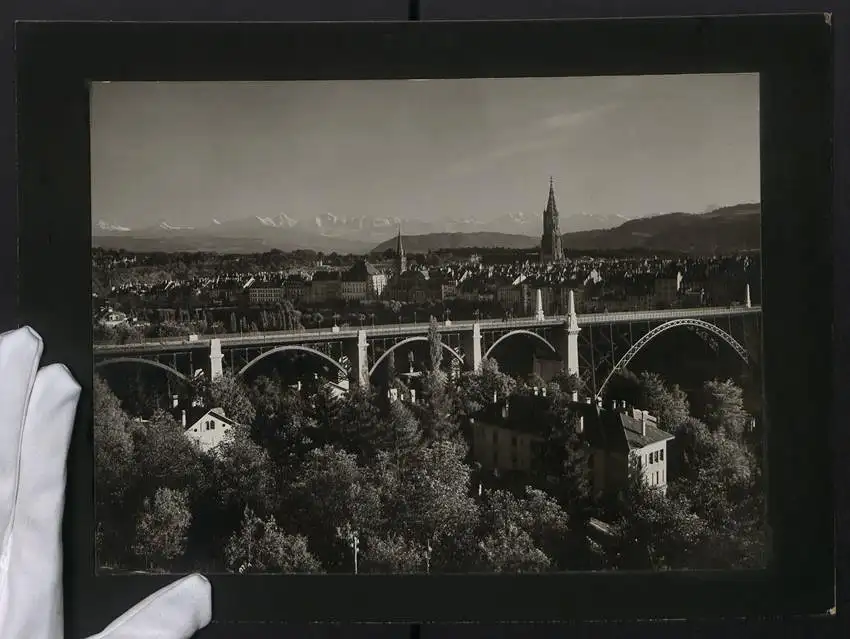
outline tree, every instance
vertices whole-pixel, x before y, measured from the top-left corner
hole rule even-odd
[[[694,567],[695,560],[706,550],[704,545],[708,540],[706,522],[692,512],[689,500],[683,495],[665,496],[659,489],[646,484],[640,466],[633,460],[630,467],[629,480],[626,487],[619,496],[619,508],[621,515],[612,527],[616,541],[609,551],[610,564],[619,569],[630,570],[657,570]]]
[[[273,475],[273,470],[268,453],[251,439],[246,427],[239,426],[232,430],[224,440],[214,450],[214,487],[221,507],[233,514],[245,504],[260,512],[272,512],[279,502]]]
[[[707,523],[712,551],[711,555],[702,558],[703,567],[724,569],[762,567],[766,548],[763,487],[758,467],[752,455],[741,442],[731,439],[722,431],[710,431],[709,426],[691,418],[676,436],[680,440],[683,462],[680,477],[669,486],[671,494],[685,496],[692,504],[692,510]]]
[[[558,386],[560,392],[568,394],[577,393],[581,391],[583,385],[579,376],[575,374],[568,373],[566,369],[562,369],[553,376],[552,382]]]
[[[519,498],[505,490],[494,490],[485,492],[481,508],[481,525],[478,535],[485,540],[483,547],[486,564],[498,573],[508,570],[519,571],[540,571],[558,565],[554,558],[563,556],[569,531],[567,514],[551,496],[540,490],[527,487],[524,497]]]
[[[394,401],[390,403],[388,414],[383,421],[383,428],[378,432],[375,447],[379,450],[388,452],[397,466],[401,467],[410,454],[418,448],[422,443],[423,436],[417,420],[412,411],[401,401]]]
[[[393,388],[397,381],[397,373],[395,359],[395,350],[390,350],[387,355],[386,360],[386,374],[387,384],[389,388]]]
[[[433,370],[425,373],[422,379],[422,388],[423,402],[415,407],[424,434],[430,440],[448,440],[455,436],[459,429],[453,396],[447,390],[447,379],[443,371]]]
[[[730,380],[722,381],[716,381],[705,382],[702,391],[702,409],[700,413],[705,423],[711,430],[724,432],[730,439],[741,440],[750,418],[744,409],[743,396],[742,390]]]
[[[424,546],[430,543],[435,550],[435,565],[445,565],[451,561],[452,539],[465,530],[472,528],[477,520],[477,510],[475,502],[470,495],[470,482],[471,468],[464,462],[468,450],[462,442],[441,440],[433,442],[412,452],[405,467],[401,469],[395,490],[385,492],[386,502],[386,514],[390,529]]]
[[[160,487],[175,489],[190,489],[197,484],[201,470],[198,447],[185,434],[184,428],[169,413],[157,412],[149,422],[134,422],[130,424],[130,432],[133,442],[133,460],[134,492],[139,497],[150,495]]]
[[[668,389],[660,376],[654,373],[645,372],[639,377],[640,391],[640,400],[637,406],[648,411],[657,417],[660,428],[673,434],[679,426],[687,420],[690,414],[690,409],[686,395],[677,384]]]
[[[498,362],[494,359],[488,358],[483,360],[478,371],[467,371],[462,374],[458,388],[458,393],[461,410],[467,415],[471,415],[496,401],[506,399],[516,392],[516,381],[511,377],[500,370]]]
[[[605,399],[612,400],[625,401],[628,405],[639,406],[641,401],[641,390],[640,379],[631,371],[625,369],[620,371],[616,371],[609,381],[605,389]]]
[[[443,349],[442,338],[439,332],[437,320],[434,316],[431,316],[429,323],[428,335],[429,355],[429,367],[431,372],[439,372],[443,356]]]
[[[167,569],[170,562],[179,557],[185,552],[186,537],[192,518],[186,492],[173,490],[168,488],[161,488],[156,491],[153,500],[145,499],[142,511],[137,521],[136,538],[133,550],[136,555],[144,560],[149,567]]]
[[[546,383],[544,379],[536,372],[531,372],[527,377],[525,382],[525,386],[530,389],[536,388],[539,389],[546,387]]]
[[[356,385],[344,396],[335,401],[330,426],[337,443],[343,448],[358,455],[362,459],[367,459],[373,454],[378,444],[379,434],[384,428],[384,424],[376,394],[372,387],[366,388]]]
[[[218,378],[211,380],[205,376],[199,376],[192,379],[192,390],[194,398],[200,401],[201,405],[208,409],[215,408],[221,408],[227,417],[240,424],[249,425],[253,423],[256,415],[256,411],[250,400],[248,391],[242,382],[230,373],[226,372]]]
[[[119,504],[127,489],[132,476],[133,441],[128,431],[129,419],[122,409],[120,402],[103,379],[95,374],[93,389],[94,439],[98,504]]]
[[[380,498],[367,469],[360,466],[354,454],[331,446],[324,446],[309,452],[290,488],[291,513],[299,513],[298,520],[301,530],[311,530],[311,543],[326,567],[339,569],[348,567],[347,559],[349,552],[337,535],[338,529],[351,528],[364,538],[380,528]]]
[[[543,435],[546,439],[541,468],[542,478],[548,487],[548,492],[556,497],[570,515],[580,520],[584,518],[591,494],[590,477],[588,462],[588,442],[579,430],[580,416],[571,408],[569,397],[562,394],[547,397],[549,403],[540,427]]]
[[[278,379],[262,376],[257,378],[250,390],[251,403],[256,407],[256,415],[252,431],[253,437],[268,453],[282,479],[288,476],[290,470],[296,467],[308,450],[313,447],[313,438],[309,435],[316,432],[316,421],[310,414],[307,404],[299,393],[287,387]]]
[[[101,526],[96,545],[98,560],[101,564],[118,563],[126,550],[126,538],[130,512],[125,505],[125,497],[135,481],[133,460],[134,456],[133,440],[129,431],[129,419],[122,409],[120,403],[102,378],[95,376],[93,390],[96,502],[97,516]]]
[[[412,542],[401,535],[395,534],[383,537],[373,537],[368,539],[362,562],[363,571],[369,573],[398,574],[424,572],[428,569],[428,548]]]
[[[315,573],[323,571],[317,558],[309,552],[307,538],[302,535],[289,535],[280,529],[274,518],[270,516],[264,520],[258,516],[247,506],[244,511],[241,528],[230,537],[225,550],[226,563],[229,571],[243,573],[277,572],[284,573]]]
[[[535,545],[529,534],[515,524],[511,523],[484,537],[479,545],[486,563],[493,572],[500,573],[526,573],[543,572],[549,569],[551,565],[551,561],[543,551]]]

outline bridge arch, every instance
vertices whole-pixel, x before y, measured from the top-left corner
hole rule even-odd
[[[122,363],[134,363],[150,365],[165,371],[184,382],[188,382],[190,378],[174,368],[155,360],[133,357],[119,357],[117,358],[112,358],[100,361],[95,363],[95,369],[108,365]]]
[[[380,365],[388,355],[400,347],[413,342],[427,342],[429,338],[426,336],[414,336],[405,339],[395,344],[385,351],[376,361],[369,371],[369,377],[371,378]],[[458,361],[463,363],[465,358],[450,346],[444,343],[441,343],[443,348],[453,357]]]
[[[672,329],[683,326],[691,326],[704,329],[715,335],[731,346],[739,357],[746,363],[750,363],[750,356],[746,348],[731,335],[716,325],[701,320],[689,318],[669,320],[651,330],[632,345],[607,376],[596,392],[597,396],[601,395],[606,386],[616,373],[623,370],[646,345],[660,335]]]
[[[296,351],[305,352],[317,356],[332,365],[342,373],[348,375],[349,371],[338,362],[326,354],[316,349],[301,345],[283,345],[274,348],[261,354],[249,362],[238,371],[237,377],[241,377],[245,373],[253,366],[268,357],[275,354],[288,351]]]
[[[497,346],[506,339],[516,335],[528,335],[540,341],[548,347],[553,353],[557,354],[558,352],[556,348],[545,338],[535,332],[523,329],[518,329],[511,331],[500,337],[489,347],[483,357],[483,359],[487,359]]]

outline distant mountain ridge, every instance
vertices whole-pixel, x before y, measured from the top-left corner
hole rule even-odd
[[[564,250],[585,251],[641,250],[699,254],[730,253],[759,249],[761,245],[760,203],[723,207],[704,213],[670,213],[628,220],[615,228],[568,233],[562,236]],[[539,238],[494,233],[488,234],[440,234],[403,236],[405,248],[411,252],[456,248],[482,248],[531,249],[539,246]],[[375,247],[372,252],[382,252],[395,246],[394,240],[388,240]]]
[[[414,252],[450,248],[487,247],[518,249],[537,247],[542,229],[542,214],[508,213],[483,222],[474,218],[431,220],[353,216],[343,217],[328,213],[300,220],[282,213],[272,216],[257,215],[230,221],[211,220],[209,224],[193,227],[177,225],[164,221],[139,229],[100,220],[92,225],[93,246],[147,252],[205,251],[227,253],[252,253],[278,249],[284,251],[305,249],[331,253],[362,253],[394,247],[394,238],[401,227],[407,250]],[[561,227],[572,231],[563,236],[565,249],[586,250],[613,250],[635,248],[696,252],[759,248],[759,204],[743,204],[698,214],[674,213],[633,219],[626,215],[600,216],[589,214],[561,214]]]
[[[367,252],[375,245],[396,236],[400,227],[405,235],[498,233],[536,238],[542,227],[542,212],[530,214],[519,211],[511,211],[486,219],[479,219],[473,216],[461,218],[442,218],[438,216],[400,217],[386,217],[362,215],[341,216],[330,212],[294,218],[286,213],[270,215],[255,215],[235,220],[223,221],[216,219],[193,227],[174,224],[164,221],[137,228],[103,219],[93,224],[92,231],[95,246],[141,250],[182,251],[211,250],[229,252],[241,247],[257,247],[257,250],[306,248],[326,252]],[[583,213],[562,214],[562,227],[578,231],[610,228],[630,219],[623,215],[600,215]]]

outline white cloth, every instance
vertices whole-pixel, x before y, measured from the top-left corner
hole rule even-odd
[[[40,336],[29,327],[0,334],[0,545],[0,639],[63,639],[63,623],[61,523],[64,503],[68,446],[81,389],[65,366],[53,365],[39,369],[43,345]],[[91,639],[187,639],[211,621],[211,590],[209,582],[201,575],[190,575],[151,595]]]

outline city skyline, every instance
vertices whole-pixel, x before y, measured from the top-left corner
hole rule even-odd
[[[92,219],[137,228],[163,221],[190,227],[257,216],[287,215],[298,220],[324,214],[416,219],[439,209],[441,219],[490,219],[510,213],[542,214],[546,181],[554,175],[564,233],[571,216],[581,214],[636,217],[676,211],[693,212],[759,200],[758,78],[756,74],[447,80],[238,83],[101,83],[92,85]]]

